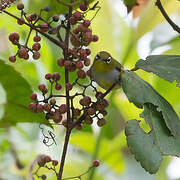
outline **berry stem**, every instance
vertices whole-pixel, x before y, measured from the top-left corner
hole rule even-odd
[[[100,146],[102,141],[103,135],[103,131],[101,128],[100,131],[97,137],[96,142],[94,153],[92,157],[92,160],[97,159],[99,152]],[[95,174],[95,168],[93,168],[89,175],[88,180],[93,180],[93,178]]]
[[[90,172],[90,169],[91,171],[93,167],[91,166],[87,171],[77,176],[67,177],[69,178],[63,178],[62,180],[76,179],[81,179],[81,177]]]
[[[32,28],[30,28],[30,30],[28,34],[27,40],[26,41],[25,46],[26,48],[28,43],[32,30]]]
[[[23,23],[28,26],[37,32],[41,34],[55,44],[59,47],[63,49],[64,51],[65,47],[65,43],[63,42],[61,42],[53,38],[47,34],[43,32],[38,29],[33,25],[31,24],[29,24],[26,22]],[[14,18],[18,20],[19,18],[16,16],[12,14],[5,10],[3,10],[3,12]]]

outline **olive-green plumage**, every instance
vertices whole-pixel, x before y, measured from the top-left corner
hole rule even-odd
[[[115,87],[115,88],[119,88],[120,86],[120,73],[122,68],[123,68],[121,64],[112,57],[109,53],[105,51],[101,51],[95,56],[94,61],[90,69],[91,76],[93,80],[97,82],[97,84],[101,86],[102,88],[107,89],[111,87],[114,83],[118,83],[117,84]]]

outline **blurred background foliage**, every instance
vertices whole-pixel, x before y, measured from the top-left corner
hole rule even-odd
[[[99,159],[102,165],[82,178],[89,180],[130,180],[134,179],[143,180],[156,180],[176,179],[180,178],[180,174],[175,175],[175,169],[180,168],[177,164],[171,169],[171,158],[165,158],[157,174],[152,176],[143,170],[130,153],[127,147],[124,131],[125,121],[132,119],[138,119],[142,121],[140,126],[148,132],[149,128],[139,116],[142,110],[129,103],[122,90],[117,90],[108,95],[110,105],[108,109],[107,125],[102,128],[98,128],[95,124],[90,128],[85,126],[80,132],[74,131],[71,137],[70,144],[65,166],[64,177],[78,175],[87,170],[93,159]],[[127,9],[121,0],[99,0],[99,5],[101,9],[92,22],[93,33],[99,35],[99,41],[90,46],[92,52],[91,61],[98,51],[104,50],[108,51],[127,68],[133,68],[138,59],[143,58],[151,54],[179,54],[179,46],[180,40],[179,36],[165,21],[157,7],[154,4],[155,0],[138,0],[139,5],[133,8],[131,13],[127,14]],[[29,167],[38,154],[48,154],[54,159],[59,160],[63,145],[64,129],[61,127],[54,127],[54,132],[56,136],[57,145],[46,147],[42,142],[43,138],[38,123],[17,123],[25,121],[23,116],[13,111],[15,118],[14,126],[1,126],[0,131],[0,180],[19,180],[27,179],[29,171]],[[15,49],[8,43],[8,35],[12,32],[19,32],[22,41],[25,41],[28,29],[25,25],[21,26],[17,25],[15,20],[2,13],[0,15],[0,59],[20,73],[20,75],[26,79],[33,91],[37,91],[37,87],[39,83],[46,83],[43,77],[48,72],[52,73],[58,71],[63,77],[63,71],[56,64],[56,59],[62,56],[61,51],[53,44],[43,38],[41,44],[42,45],[40,61],[25,61],[19,60],[14,64],[8,63],[8,57],[15,53]],[[154,75],[138,70],[138,74],[145,80],[149,82],[155,89],[171,103],[180,117],[180,90],[174,83],[170,83]],[[4,124],[4,121],[12,121],[3,117],[10,111],[5,113],[5,106],[8,100],[7,95],[9,91],[13,91],[13,98],[15,99],[20,97],[28,102],[29,94],[23,95],[16,85],[17,78],[8,74],[9,68],[3,70],[7,80],[10,85],[6,88],[0,83],[0,124]],[[50,0],[24,0],[25,6],[28,12],[38,12],[39,9],[49,4],[51,8],[50,14],[64,13],[67,10],[61,5],[56,6],[54,2]],[[178,23],[180,20],[179,14],[180,10],[180,3],[176,0],[162,0],[163,5],[174,21]],[[17,15],[18,13],[14,5],[7,10]],[[21,170],[17,166],[17,159],[25,166]],[[33,116],[31,122],[39,121],[40,117]],[[92,17],[96,13],[92,11],[88,16]],[[49,179],[56,179],[51,174]],[[0,81],[1,81],[3,74],[1,74]],[[71,80],[74,79],[72,74]],[[94,2],[89,6],[93,6]]]

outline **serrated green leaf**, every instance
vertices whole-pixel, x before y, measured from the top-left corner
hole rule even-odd
[[[141,59],[137,62],[135,66],[148,72],[152,72],[168,81],[172,82],[175,80],[176,80],[178,84],[176,85],[180,87],[180,55],[153,55],[147,57],[146,60],[141,60]]]
[[[1,60],[0,61],[0,70],[1,68],[0,75],[0,82],[2,85],[6,93],[6,103],[4,104],[5,110],[4,116],[3,117],[0,121],[0,126],[9,125],[13,125],[19,122],[30,122],[34,123],[41,122],[45,122],[43,114],[36,114],[31,112],[28,108],[28,104],[30,103],[30,99],[29,96],[32,92],[30,85],[27,82],[21,75],[10,66],[6,64]]]
[[[129,146],[131,151],[135,156],[136,160],[140,162],[142,167],[147,171],[152,174],[156,173],[158,170],[160,166],[162,160],[162,156],[160,150],[158,146],[155,142],[154,138],[151,134],[147,134],[140,128],[139,123],[137,120],[131,120],[127,122],[125,130],[125,133],[127,137],[127,141],[128,145]]]
[[[149,124],[150,121],[153,130],[151,133],[155,138],[161,151],[162,155],[167,155],[180,156],[180,136],[175,137],[175,138],[172,136],[167,128],[165,122],[164,124],[162,113],[157,111],[155,106],[152,104],[147,104],[145,105],[144,106],[144,111],[141,115],[146,119]]]
[[[162,112],[164,121],[165,121],[167,127],[174,136],[179,135],[180,135],[180,121],[178,116],[171,105],[148,83],[142,79],[135,73],[131,71],[124,71],[122,75],[122,86],[123,90],[131,103],[132,101],[137,107],[142,108],[145,103],[150,103],[155,105],[156,107],[157,105],[157,110]]]

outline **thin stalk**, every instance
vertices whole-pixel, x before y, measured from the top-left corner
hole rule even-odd
[[[59,47],[62,47],[60,48],[65,49],[65,43],[63,42],[61,42],[57,40],[45,33],[36,28],[34,25],[30,24],[29,24],[26,22],[23,23],[28,26],[32,29],[36,31],[41,34],[48,39]],[[14,18],[18,20],[19,18],[12,14],[7,11],[3,10],[3,13],[5,13]]]
[[[92,157],[92,161],[93,160],[97,159],[99,153],[102,137],[103,139],[103,131],[101,128],[100,131],[98,135],[95,147],[94,153]],[[88,180],[93,180],[95,174],[96,168],[93,168],[91,172],[89,174]]]

